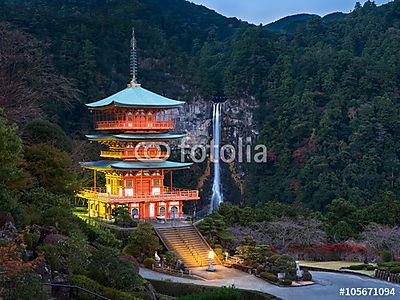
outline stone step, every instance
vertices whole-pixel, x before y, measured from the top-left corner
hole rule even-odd
[[[183,227],[156,228],[157,233],[161,238],[168,250],[174,251],[187,267],[191,268],[208,264],[208,256],[210,249],[209,245],[207,244],[197,230],[192,226],[185,226]],[[215,261],[216,265],[219,262]]]

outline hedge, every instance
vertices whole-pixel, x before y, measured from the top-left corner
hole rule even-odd
[[[273,282],[278,282],[279,280],[277,276],[275,274],[266,272],[262,272],[260,275],[262,278]]]
[[[292,281],[288,279],[284,279],[280,281],[281,284],[285,286],[291,286],[292,285]]]
[[[140,300],[140,298],[135,297],[132,292],[125,292],[111,288],[103,286],[97,282],[83,275],[73,275],[69,277],[69,283],[80,287],[109,298],[113,300]],[[96,300],[97,298],[83,291],[79,291],[78,294],[79,299],[84,300]]]
[[[356,265],[352,265],[347,268],[347,269],[352,270],[375,270],[376,268],[376,267],[370,264],[358,264]]]
[[[162,294],[173,297],[181,297],[196,294],[200,294],[210,292],[214,292],[219,290],[222,288],[208,286],[204,286],[187,283],[180,283],[168,281],[164,281],[156,280],[150,279],[152,280],[148,280],[153,286],[157,293]],[[277,299],[275,296],[254,291],[246,290],[241,290],[237,290],[240,292],[242,300],[268,300]]]

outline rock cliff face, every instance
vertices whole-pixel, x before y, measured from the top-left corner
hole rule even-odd
[[[222,106],[222,135],[221,146],[228,145],[234,146],[236,153],[236,159],[231,163],[221,163],[224,200],[229,202],[240,203],[243,192],[243,183],[245,175],[243,164],[238,162],[238,146],[242,144],[243,154],[245,146],[253,143],[257,136],[258,132],[254,119],[253,113],[256,108],[256,99],[252,97],[240,98],[227,99]],[[188,133],[185,139],[185,144],[191,147],[200,145],[207,146],[208,152],[212,136],[212,111],[213,101],[199,97],[195,97],[192,101],[180,109],[177,120],[177,131]],[[211,173],[205,181],[202,196],[206,198],[210,197],[211,193],[213,172],[211,163]],[[243,158],[245,159],[245,153]]]

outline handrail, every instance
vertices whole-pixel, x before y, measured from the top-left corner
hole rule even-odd
[[[76,285],[72,285],[65,283],[43,283],[43,285],[45,285],[53,287],[62,287],[72,289],[76,289],[89,294],[90,295],[103,300],[110,300],[112,299],[103,296],[87,289]]]
[[[177,227],[173,227],[175,231],[178,235],[182,241],[183,241],[186,247],[192,255],[198,264],[200,264],[200,266],[203,266],[203,262],[202,259],[197,250],[192,250],[192,248],[186,239],[180,233]],[[200,257],[200,261],[199,263],[199,259]],[[195,251],[195,253],[192,252]]]
[[[209,248],[210,250],[214,252],[214,258],[216,258],[216,259],[220,265],[221,264],[222,264],[220,260],[206,240],[197,228],[196,226],[192,225],[197,233],[203,241]]]

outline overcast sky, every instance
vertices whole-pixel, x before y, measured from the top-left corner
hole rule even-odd
[[[344,12],[350,12],[354,7],[356,0],[188,0],[195,3],[204,5],[226,16],[238,18],[258,25],[259,23],[267,24],[286,16],[302,13],[308,13],[317,14],[322,16],[330,13],[339,11]],[[377,0],[374,2],[378,5],[389,2],[389,0]],[[364,0],[358,2],[363,3],[366,1]]]

